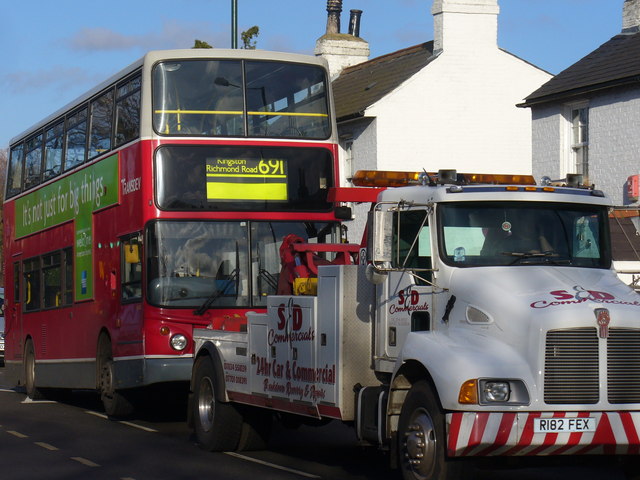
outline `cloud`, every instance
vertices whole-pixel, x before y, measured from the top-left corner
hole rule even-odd
[[[163,22],[159,31],[139,34],[123,34],[107,28],[84,28],[65,41],[66,46],[72,50],[77,51],[95,52],[100,51],[119,51],[137,49],[145,51],[154,49],[191,48],[194,43],[195,39],[205,40],[214,46],[229,46],[229,35],[224,33],[228,27],[218,28],[212,27],[208,22],[199,22],[183,23],[171,20]]]
[[[48,70],[28,71],[20,71],[14,72],[0,76],[0,83],[9,93],[18,95],[32,92],[44,89],[52,89],[59,93],[77,89],[78,85],[95,83],[99,80],[97,76],[91,75],[85,70],[79,67],[72,67],[54,66]]]
[[[298,47],[300,42],[293,37],[282,34],[276,34],[274,35],[268,35],[263,38],[262,36],[258,36],[257,41],[257,48],[275,51],[292,52],[312,55],[315,44],[308,45],[302,49]]]
[[[138,46],[139,39],[132,35],[123,35],[106,28],[83,28],[67,42],[69,47],[73,50],[80,51],[107,51],[128,49]]]

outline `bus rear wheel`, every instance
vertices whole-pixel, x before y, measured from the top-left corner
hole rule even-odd
[[[37,388],[36,384],[35,367],[36,362],[35,359],[35,352],[32,340],[30,339],[26,341],[24,358],[25,378],[25,384],[27,396],[33,400],[40,400],[44,398],[44,396],[41,390]]]
[[[134,410],[134,406],[130,398],[120,391],[115,388],[115,380],[114,363],[111,352],[111,346],[110,342],[106,337],[102,337],[99,343],[98,356],[98,388],[106,415],[120,418],[130,416]]]

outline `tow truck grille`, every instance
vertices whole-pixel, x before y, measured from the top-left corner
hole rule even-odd
[[[599,364],[600,360],[598,330],[594,328],[579,328],[573,329],[548,331],[546,339],[544,381],[544,399],[547,404],[593,404],[599,402]],[[607,398],[609,403],[614,404],[640,403],[640,329],[610,328],[606,342]]]
[[[549,404],[596,404],[599,400],[599,363],[597,330],[593,328],[579,328],[575,329],[550,331],[547,333],[545,354],[544,389],[544,401]]]
[[[623,328],[611,328],[607,342],[608,378],[608,398],[610,403],[640,403],[640,330]]]

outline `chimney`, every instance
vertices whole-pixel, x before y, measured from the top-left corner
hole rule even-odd
[[[352,9],[350,11],[349,34],[355,37],[360,37],[360,25],[362,10]]]
[[[340,34],[340,15],[342,11],[342,0],[327,0],[327,10],[328,14],[327,19],[326,34]]]
[[[349,34],[340,34],[340,14],[342,10],[342,0],[327,0],[327,22],[326,33],[317,40],[314,54],[327,59],[331,80],[335,79],[344,68],[367,61],[370,53],[368,42],[359,37],[361,10],[351,10],[349,29]]]
[[[432,12],[434,19],[434,53],[459,49],[467,50],[480,48],[485,49],[497,49],[497,18],[499,13],[498,0],[433,0]]]
[[[631,34],[636,33],[640,31],[640,0],[625,0],[623,6],[623,12],[622,33]]]

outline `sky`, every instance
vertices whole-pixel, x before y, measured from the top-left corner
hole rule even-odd
[[[143,56],[149,50],[193,47],[195,39],[203,40],[218,48],[231,48],[231,0],[111,0],[107,2],[79,0],[32,1],[3,2],[0,35],[0,148],[7,148],[12,138]],[[501,48],[553,74],[561,72],[621,31],[623,0],[499,0],[498,43]],[[327,0],[238,0],[238,33],[257,24],[261,30],[256,42],[259,49],[312,54],[317,39],[325,33]],[[372,58],[433,39],[432,0],[343,0],[342,34],[348,31],[349,9],[363,10],[360,36],[369,42]]]

